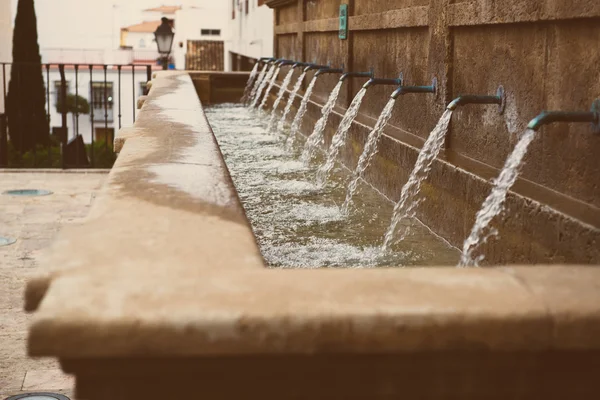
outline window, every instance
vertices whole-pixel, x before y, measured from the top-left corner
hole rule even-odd
[[[204,36],[220,36],[221,34],[221,30],[219,29],[202,29],[201,31],[201,35]]]
[[[61,91],[62,85],[60,80],[56,81],[54,81],[54,96],[55,104],[58,104],[61,95]],[[66,80],[66,93],[69,94],[70,86],[70,82]]]
[[[146,47],[146,43],[144,39],[142,38],[139,42],[139,46],[140,48],[144,48]]]
[[[107,112],[107,120],[113,122],[113,105],[114,101],[113,84],[112,82],[91,82],[91,104],[94,115],[94,121],[105,121],[105,109]]]

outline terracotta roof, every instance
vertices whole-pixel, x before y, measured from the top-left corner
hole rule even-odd
[[[126,27],[122,28],[123,31],[132,32],[152,33],[156,31],[157,27],[161,25],[161,20],[156,20],[158,21],[146,21],[139,24],[133,25]]]
[[[164,14],[173,14],[177,11],[182,9],[182,7],[180,6],[164,6],[164,5],[159,7],[143,10],[146,12],[160,12]]]

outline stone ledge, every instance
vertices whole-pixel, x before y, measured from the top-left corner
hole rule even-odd
[[[44,261],[45,273],[29,282],[26,295],[27,309],[36,310],[29,334],[29,353],[33,356],[51,356],[63,359],[182,358],[210,356],[366,354],[392,354],[483,351],[499,354],[506,351],[527,352],[600,350],[600,269],[583,267],[523,267],[488,269],[425,268],[417,269],[278,270],[266,269],[221,155],[188,76],[181,73],[163,73],[158,76],[135,126],[146,133],[128,139],[85,223],[66,228],[55,243],[51,255]]]

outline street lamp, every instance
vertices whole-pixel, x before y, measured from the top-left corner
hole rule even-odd
[[[161,19],[162,23],[156,30],[154,34],[158,49],[159,54],[162,56],[163,62],[163,70],[168,70],[168,62],[173,42],[174,37],[174,33],[169,22],[169,19],[165,17]]]

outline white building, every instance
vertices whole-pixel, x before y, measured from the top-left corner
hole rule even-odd
[[[0,0],[0,62],[10,62],[12,59],[12,25],[11,0]],[[0,66],[0,113],[4,113],[5,109],[4,100],[4,96],[2,92],[5,85],[8,87],[8,82],[4,82],[3,72]],[[7,74],[9,74],[9,70],[5,69]],[[9,78],[7,75],[7,81]]]
[[[175,34],[173,54],[177,69],[186,69],[186,58],[203,57],[202,51],[211,47],[222,49],[223,58],[219,64],[222,64],[222,68],[215,68],[227,71],[231,70],[226,54],[230,51],[231,39],[230,24],[229,1],[221,0],[196,0],[194,5],[184,6],[175,12]],[[204,42],[215,42],[213,43],[203,43]]]
[[[273,10],[266,6],[264,0],[232,0],[227,2],[229,5],[229,14],[231,30],[231,44],[228,57],[233,70],[248,70],[252,69],[253,61],[261,57],[271,57],[274,53],[273,43],[274,31],[274,14]]]

